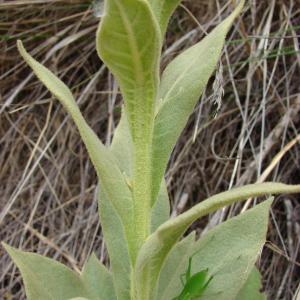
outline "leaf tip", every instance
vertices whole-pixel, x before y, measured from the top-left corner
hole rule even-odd
[[[13,258],[15,253],[15,252],[18,250],[12,247],[6,243],[5,242],[1,242],[1,244],[5,250],[9,255],[12,259]]]
[[[9,251],[11,247],[6,243],[2,241],[1,244],[6,251],[8,252]]]
[[[17,46],[19,53],[23,56],[26,51],[23,44],[21,40],[17,40]]]
[[[275,198],[274,196],[272,196],[268,197],[265,201],[263,201],[260,205],[261,208],[265,208],[265,210],[268,214],[269,213],[269,209],[270,209],[273,203]]]
[[[21,40],[17,40],[17,47],[20,54],[26,62],[30,65],[30,61],[31,57],[26,50],[24,46],[22,41]]]
[[[240,0],[238,4],[236,6],[232,14],[233,15],[233,19],[234,19],[240,14],[241,14],[242,11],[245,5],[245,0]]]

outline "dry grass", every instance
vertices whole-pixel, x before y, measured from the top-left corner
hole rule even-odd
[[[97,213],[96,188],[96,175],[74,125],[64,111],[32,74],[22,61],[16,50],[16,39],[20,38],[33,55],[58,74],[72,89],[86,118],[104,142],[109,143],[118,120],[120,108],[120,96],[113,78],[102,65],[95,52],[94,37],[98,20],[92,13],[90,1],[28,1],[0,1],[0,181],[0,239],[23,249],[35,251],[54,258],[79,269],[93,249],[103,261],[107,260]],[[297,0],[256,1],[249,1],[246,12],[229,36],[217,77],[213,78],[193,114],[173,153],[167,174],[168,185],[172,201],[173,214],[179,213],[201,199],[234,186],[257,181],[273,180],[289,183],[299,183],[300,148],[299,144],[300,110],[299,71],[300,64],[299,35],[300,6]],[[300,270],[300,210],[299,197],[286,195],[278,197],[272,210],[268,240],[258,264],[263,274],[264,289],[270,299],[291,299],[299,284]],[[231,1],[189,1],[184,2],[173,17],[164,50],[163,66],[181,50],[193,44],[220,21],[220,16],[226,15]],[[18,271],[1,247],[0,252],[0,299],[25,299]],[[251,206],[256,200],[250,200],[245,204],[225,209],[193,225],[200,232]],[[213,102],[221,96],[223,89],[222,106],[216,118],[211,118],[215,107]]]

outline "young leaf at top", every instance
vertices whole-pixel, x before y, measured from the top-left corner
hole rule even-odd
[[[261,299],[259,295],[260,282],[260,278],[253,278],[252,270],[266,240],[266,235],[268,227],[269,210],[273,200],[272,198],[258,205],[242,214],[232,218],[221,224],[216,226],[195,243],[194,248],[195,255],[192,262],[192,268],[193,272],[206,268],[208,268],[213,276],[213,279],[203,294],[203,299],[208,300],[222,299],[223,300],[257,300]],[[247,293],[240,297],[241,290],[247,287]]]
[[[22,44],[21,41],[18,41],[18,48],[20,53],[36,75],[45,85],[50,91],[63,105],[68,112],[69,112],[77,126],[95,168],[102,187],[121,219],[125,228],[127,239],[131,241],[134,240],[131,227],[132,221],[132,196],[124,177],[117,164],[114,157],[111,153],[102,143],[94,132],[85,121],[77,105],[71,92],[67,86],[51,72],[46,68],[35,60],[27,53]],[[135,257],[134,250],[131,250],[132,257]],[[135,244],[132,241],[130,245]]]
[[[172,14],[181,1],[182,0],[148,0],[151,5],[155,15],[160,25],[162,38],[164,37],[167,27],[170,18]]]
[[[125,101],[125,109],[133,142],[134,155],[133,166],[133,175],[132,184],[134,185],[133,194],[133,206],[135,223],[133,224],[136,240],[134,247],[136,253],[149,233],[150,229],[151,177],[150,171],[151,165],[151,145],[153,130],[155,104],[159,75],[159,63],[161,44],[161,40],[159,26],[147,0],[106,0],[105,15],[100,24],[97,36],[97,49],[100,57],[113,73],[118,82]]]
[[[152,201],[155,201],[157,195],[161,180],[164,174],[166,166],[173,148],[179,136],[187,122],[188,118],[205,87],[217,64],[225,41],[225,38],[234,20],[240,13],[244,5],[244,0],[242,0],[232,14],[220,24],[208,35],[201,41],[176,57],[167,67],[163,73],[158,96],[159,101],[157,114],[155,118],[152,159],[153,159],[152,178]]]
[[[136,266],[136,273],[137,288],[139,299],[147,300],[152,299],[152,288],[156,283],[162,266],[169,252],[178,240],[192,223],[199,218],[217,210],[218,209],[236,202],[248,199],[248,198],[272,194],[291,193],[300,193],[300,185],[289,185],[278,183],[262,183],[260,184],[256,184],[248,185],[230,190],[213,196],[196,205],[184,213],[174,218],[169,220],[163,224],[152,234],[148,238],[145,242],[139,253]]]
[[[116,77],[125,100],[125,107],[134,143],[143,135],[147,135],[149,128],[153,122],[153,115],[154,103],[158,81],[158,76],[161,38],[160,38],[158,26],[147,1],[143,0],[106,0],[105,15],[100,24],[97,36],[97,49],[100,57]]]

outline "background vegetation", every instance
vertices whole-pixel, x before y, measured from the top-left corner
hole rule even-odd
[[[4,240],[11,245],[52,257],[78,269],[83,265],[87,256],[93,251],[105,262],[109,263],[101,236],[101,230],[97,212],[96,187],[96,176],[75,126],[63,109],[37,80],[22,60],[16,49],[16,40],[21,38],[32,55],[52,70],[71,87],[87,120],[103,140],[109,144],[120,115],[120,97],[116,83],[98,58],[95,49],[95,33],[99,20],[95,15],[90,1],[29,0],[23,1],[0,1],[0,232],[0,240]],[[300,32],[300,3],[296,0],[249,0],[244,14],[229,35],[219,69],[196,108],[172,155],[167,174],[167,180],[172,202],[172,215],[177,214],[210,195],[232,187],[252,182],[271,180],[294,184],[300,182],[300,148],[299,144],[300,110],[299,70],[300,64],[299,36]],[[268,239],[258,265],[263,275],[263,285],[269,299],[291,299],[299,283],[300,273],[300,207],[299,196],[285,195],[278,197],[271,214]],[[170,24],[163,55],[163,68],[177,53],[195,43],[216,25],[230,11],[233,0],[186,0],[176,12]],[[19,272],[0,247],[0,299],[25,299]],[[194,224],[193,228],[202,234],[214,225],[238,213],[255,203],[255,198],[246,203],[236,205],[212,215]],[[221,108],[215,119],[216,100],[222,100]]]

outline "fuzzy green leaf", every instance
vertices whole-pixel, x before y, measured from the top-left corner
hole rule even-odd
[[[182,0],[148,0],[151,5],[154,13],[160,25],[162,37],[164,36],[166,31],[169,20],[174,11],[181,1]]]
[[[230,300],[234,299],[238,300],[257,300],[261,299],[259,291],[260,285],[260,277],[255,278],[256,274],[251,272],[266,240],[269,216],[269,210],[274,198],[272,198],[258,205],[244,213],[237,216],[217,226],[211,230],[195,244],[194,251],[197,254],[193,257],[192,264],[192,272],[208,268],[210,276],[214,277],[203,294],[203,298],[207,300],[221,299],[224,300]],[[248,293],[239,294],[242,288]]]
[[[37,254],[20,251],[4,244],[4,247],[18,267],[20,269],[25,286],[26,294],[28,300],[62,300],[79,297],[88,298],[92,300],[99,300],[96,298],[92,298],[92,296],[89,292],[87,287],[82,280],[79,275],[65,266],[55,261]]]
[[[205,87],[217,64],[225,41],[225,38],[234,20],[240,14],[245,1],[241,1],[239,5],[229,17],[220,24],[207,36],[197,44],[188,49],[174,59],[167,67],[163,73],[158,96],[159,101],[158,108],[158,112],[155,118],[153,148],[153,160],[152,179],[153,183],[152,194],[152,201],[155,201],[159,186],[167,165],[169,157],[176,142],[179,136],[187,122],[188,118]]]
[[[277,183],[263,183],[259,184],[255,184],[233,189],[229,191],[215,195],[200,203],[177,217],[166,222],[162,225],[152,234],[148,238],[141,249],[138,258],[136,268],[137,280],[137,289],[140,299],[146,300],[151,299],[151,289],[156,283],[163,263],[169,252],[182,235],[193,222],[199,218],[217,210],[223,207],[239,201],[245,200],[249,198],[271,194],[292,193],[296,193],[300,192],[300,185],[288,185]]]
[[[261,294],[260,290],[262,286],[261,281],[261,275],[259,271],[256,267],[254,267],[249,276],[246,282],[236,298],[236,300],[266,300],[266,296],[262,293]]]
[[[153,130],[155,105],[159,75],[159,61],[161,44],[160,31],[159,26],[149,4],[146,0],[106,0],[105,15],[100,24],[97,36],[97,48],[99,55],[115,76],[120,86],[125,102],[125,109],[133,142],[134,150],[133,173],[132,185],[134,185],[133,194],[133,208],[135,221],[132,225],[132,229],[136,238],[134,245],[134,255],[137,253],[142,243],[149,233],[150,225],[151,183],[151,145]]]
[[[115,293],[112,276],[110,272],[106,268],[97,258],[93,253],[85,265],[81,275],[82,279],[92,294],[94,299],[101,300],[117,300]]]
[[[187,268],[189,258],[193,253],[194,246],[195,240],[195,232],[193,232],[190,234],[181,241],[175,245],[168,255],[160,273],[160,274],[157,286],[157,291],[156,300],[166,300],[175,298],[180,292],[179,292],[182,288],[182,284],[180,279],[181,275],[185,273]]]
[[[18,48],[20,53],[36,75],[44,84],[49,90],[63,105],[72,117],[79,130],[81,137],[85,144],[96,171],[102,187],[123,222],[126,232],[127,239],[131,241],[135,239],[132,234],[132,196],[127,184],[125,178],[120,170],[114,157],[111,153],[102,143],[94,132],[85,121],[77,105],[71,92],[67,86],[51,72],[46,68],[35,60],[27,53],[22,44],[21,41],[18,41]],[[132,252],[132,256],[134,256],[133,251]]]
[[[146,135],[152,122],[155,96],[158,79],[158,69],[160,46],[161,42],[157,23],[153,15],[149,4],[144,0],[106,0],[105,16],[100,23],[97,35],[97,49],[100,57],[116,77],[121,89],[125,102],[125,107],[132,135],[134,141],[142,135]]]

